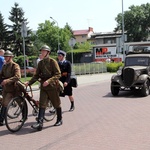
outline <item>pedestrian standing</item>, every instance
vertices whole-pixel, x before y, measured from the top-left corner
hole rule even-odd
[[[2,67],[4,63],[5,62],[4,57],[5,50],[1,49],[0,50],[0,72],[2,69]]]
[[[3,95],[2,101],[2,105],[0,113],[0,126],[2,126],[3,125],[6,112],[6,109],[8,104],[12,98],[18,95],[19,95],[19,91],[15,90],[18,88],[16,88],[16,84],[15,83],[21,78],[21,74],[20,67],[17,63],[13,62],[13,53],[7,50],[4,54],[5,62],[5,64],[4,64],[0,73],[0,78],[2,82],[1,83],[3,91],[2,92],[2,97]]]
[[[71,78],[71,65],[70,61],[66,60],[66,52],[62,51],[63,50],[58,50],[57,55],[58,53],[58,61],[59,59],[58,63],[61,71],[61,76],[59,80],[63,83],[64,87],[64,96],[67,95],[70,101],[71,105],[69,111],[73,111],[75,108],[74,103],[73,90],[70,83],[71,79],[70,76]]]
[[[43,46],[42,46],[40,50],[42,55],[42,59],[43,60],[39,61],[38,66],[34,75],[31,79],[31,80],[25,83],[26,85],[27,86],[32,84],[38,80],[40,79],[41,83],[40,91],[39,106],[39,111],[37,121],[37,123],[31,126],[33,128],[39,130],[37,131],[41,131],[43,127],[43,119],[45,114],[45,110],[48,104],[49,101],[49,99],[56,110],[57,118],[56,124],[55,122],[54,126],[58,126],[62,125],[62,114],[61,103],[59,95],[58,87],[57,85],[61,74],[57,61],[49,57],[49,55],[51,51],[49,47],[50,46],[45,45]]]

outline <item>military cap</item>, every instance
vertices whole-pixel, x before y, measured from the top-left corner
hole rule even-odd
[[[40,48],[40,52],[41,50],[45,50],[50,52],[51,51],[49,46],[45,45],[44,45]]]
[[[6,52],[5,50],[4,57],[14,56],[12,52],[8,50]]]
[[[58,50],[57,53],[59,55],[66,56],[66,52],[62,50]]]
[[[5,50],[4,49],[0,49],[0,52],[3,52],[4,54]]]

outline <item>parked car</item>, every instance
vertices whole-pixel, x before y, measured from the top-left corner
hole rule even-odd
[[[36,69],[36,68],[30,66],[26,66],[26,74],[29,75],[33,75],[35,73]],[[24,76],[24,67],[21,67],[21,75]]]
[[[149,95],[150,79],[150,53],[139,53],[133,54],[134,53],[127,55],[125,59],[124,67],[119,68],[118,72],[117,70],[117,75],[113,75],[111,78],[111,92],[113,96],[117,96],[121,90],[130,90],[135,91],[139,90],[140,94],[143,96],[147,96]]]

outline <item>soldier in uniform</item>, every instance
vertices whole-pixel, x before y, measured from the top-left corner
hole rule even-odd
[[[71,65],[70,61],[69,61],[65,59],[66,55],[66,53],[64,51],[60,50],[57,51],[58,57],[58,61],[59,59],[58,63],[61,71],[61,75],[60,80],[63,84],[64,86],[64,97],[66,94],[69,98],[71,105],[70,109],[69,110],[69,111],[73,111],[75,109],[74,104],[74,100],[72,92],[73,91],[70,83],[71,77],[70,79],[71,73]]]
[[[36,81],[40,79],[41,83],[40,91],[39,106],[39,112],[37,120],[37,123],[31,126],[33,128],[39,130],[37,131],[41,131],[43,127],[43,119],[45,114],[45,110],[49,101],[49,99],[56,110],[57,118],[56,124],[55,122],[54,126],[58,126],[62,125],[62,117],[61,102],[59,96],[58,86],[57,86],[59,78],[60,78],[61,74],[57,61],[49,57],[50,52],[51,52],[49,47],[47,45],[43,45],[40,50],[42,55],[42,59],[38,64],[36,71],[36,72],[29,82],[26,82],[26,86],[29,85],[33,84]]]
[[[16,84],[15,84],[21,77],[21,73],[19,65],[17,63],[13,62],[12,57],[13,59],[13,53],[7,50],[4,54],[5,62],[5,63],[2,68],[2,71],[0,73],[0,78],[3,91],[2,92],[3,99],[2,100],[2,106],[0,114],[0,126],[4,125],[3,124],[6,112],[6,110],[7,106],[11,99],[19,94],[17,90],[16,89]]]

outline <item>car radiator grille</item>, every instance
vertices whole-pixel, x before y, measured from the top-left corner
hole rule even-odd
[[[129,68],[125,68],[127,69],[124,69],[123,76],[123,80],[125,85],[127,86],[131,86],[134,80],[134,69]]]

